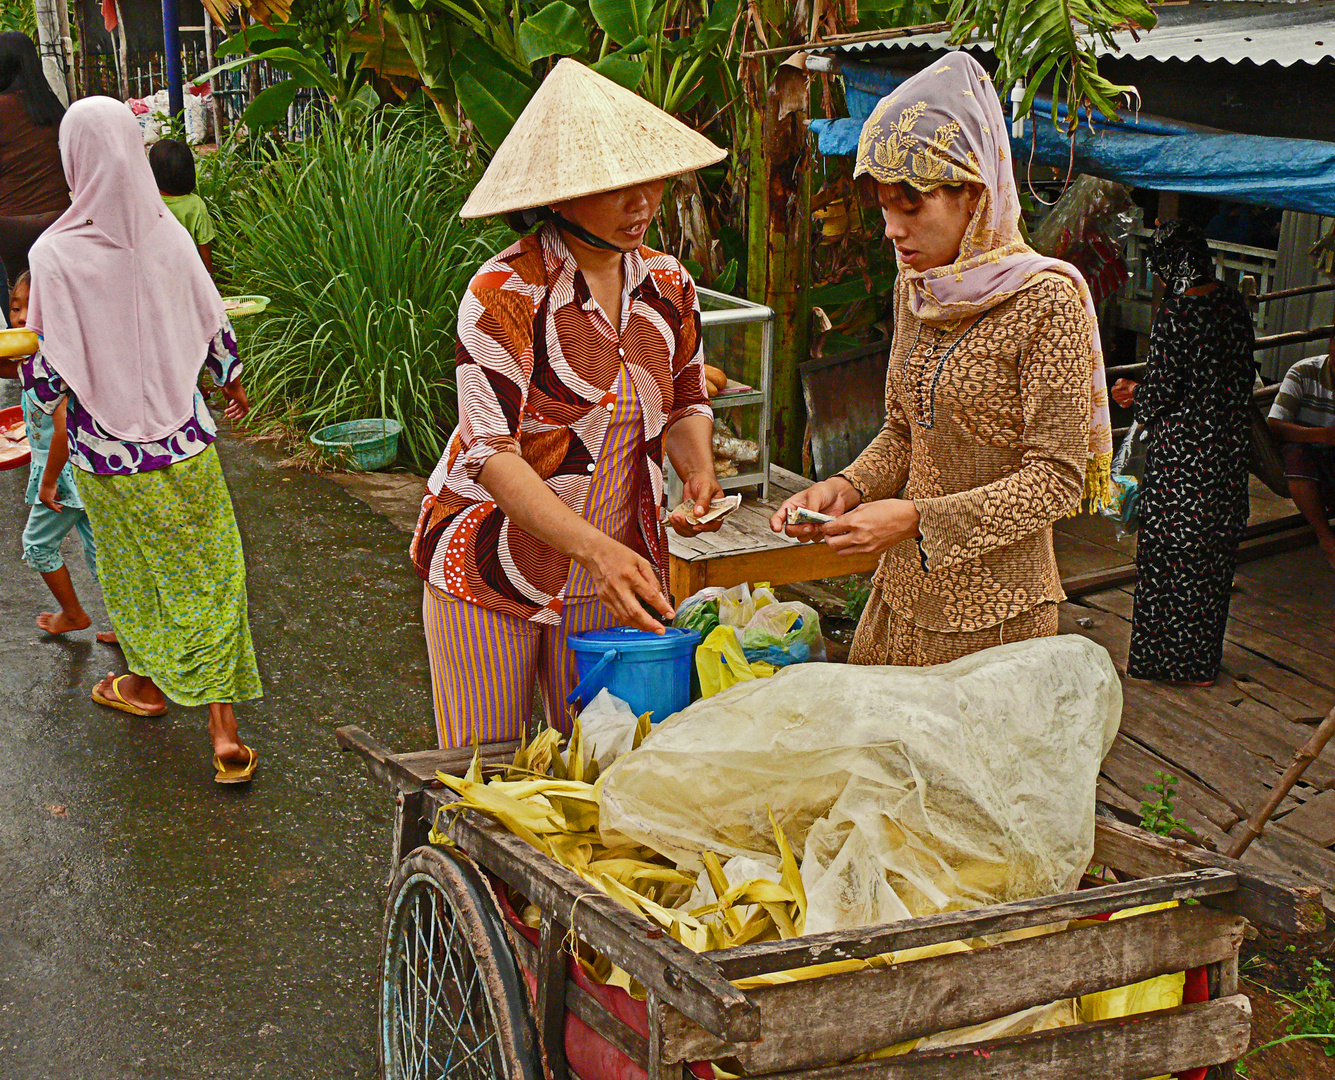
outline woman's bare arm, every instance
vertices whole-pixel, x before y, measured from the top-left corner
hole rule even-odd
[[[651,617],[641,603],[641,599],[669,620],[674,613],[648,560],[604,534],[567,506],[519,454],[495,453],[484,464],[477,478],[499,507],[520,528],[583,565],[592,575],[600,599],[614,612],[620,624],[661,633],[663,625]]]

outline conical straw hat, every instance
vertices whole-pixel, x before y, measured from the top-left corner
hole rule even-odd
[[[727,152],[644,99],[568,57],[558,63],[520,115],[461,211],[462,218],[478,218],[538,207],[689,172],[720,161]]]

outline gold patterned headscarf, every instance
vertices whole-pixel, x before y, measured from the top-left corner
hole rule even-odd
[[[907,81],[879,102],[862,127],[854,176],[868,175],[886,185],[905,183],[924,193],[945,185],[976,183],[983,189],[954,263],[919,273],[901,263],[899,273],[908,283],[911,310],[923,322],[945,322],[977,316],[1031,285],[1044,271],[1067,275],[1077,289],[1092,327],[1090,430],[1084,501],[1090,512],[1101,508],[1109,495],[1112,431],[1098,322],[1090,293],[1079,271],[1070,264],[1041,256],[1020,237],[1018,194],[1012,168],[1006,120],[988,73],[969,54],[950,53]]]

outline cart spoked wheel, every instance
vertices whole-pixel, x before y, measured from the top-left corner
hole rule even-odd
[[[391,884],[382,937],[379,1047],[383,1080],[542,1080],[537,1032],[529,1010],[527,989],[514,958],[502,918],[481,876],[467,859],[437,848],[420,847],[402,861]]]

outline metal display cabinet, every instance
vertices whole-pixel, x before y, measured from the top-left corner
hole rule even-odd
[[[772,410],[773,341],[775,315],[771,308],[726,294],[699,287],[697,291],[702,311],[702,331],[706,362],[728,374],[730,387],[743,384],[740,378],[755,367],[747,363],[749,343],[754,340],[754,325],[759,323],[759,386],[748,390],[726,390],[709,401],[717,416],[743,406],[759,406],[758,431],[739,431],[739,437],[755,439],[760,454],[755,466],[734,476],[720,479],[724,491],[760,486],[763,499],[769,495],[769,438]],[[668,461],[664,463],[669,509],[681,502],[682,485]]]

